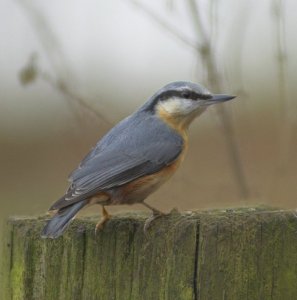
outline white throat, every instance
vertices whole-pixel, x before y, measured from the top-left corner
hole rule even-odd
[[[169,114],[174,116],[175,115],[185,116],[191,113],[196,110],[199,106],[198,102],[196,103],[189,99],[183,99],[174,97],[162,102],[159,105]]]

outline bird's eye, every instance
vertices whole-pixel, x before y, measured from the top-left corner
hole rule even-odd
[[[188,91],[184,91],[182,94],[182,97],[186,99],[189,99],[190,97],[190,93]]]

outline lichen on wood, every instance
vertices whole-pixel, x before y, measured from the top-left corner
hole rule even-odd
[[[85,218],[75,220],[63,236],[55,240],[46,240],[39,237],[46,218],[11,218],[6,228],[7,240],[4,245],[3,258],[1,299],[63,299],[114,300],[190,299],[297,299],[297,220],[293,212],[262,209],[235,209],[237,210],[175,213],[156,219],[145,234],[143,228],[147,215],[141,213],[116,215],[96,236],[93,230],[97,219]]]

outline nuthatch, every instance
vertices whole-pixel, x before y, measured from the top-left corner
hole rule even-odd
[[[223,102],[234,98],[234,96],[216,94],[212,94],[206,89],[200,85],[195,83],[179,81],[171,83],[162,88],[134,113],[123,120],[110,130],[96,145],[82,161],[77,169],[72,172],[69,178],[71,184],[65,195],[53,204],[49,210],[54,212],[53,218],[49,220],[42,233],[43,237],[55,238],[61,235],[80,209],[89,204],[101,204],[104,218],[96,225],[96,230],[101,228],[111,218],[104,206],[112,205],[140,203],[153,211],[154,215],[163,214],[143,201],[173,175],[184,158],[188,143],[187,130],[190,123],[198,116],[205,111],[209,105]]]

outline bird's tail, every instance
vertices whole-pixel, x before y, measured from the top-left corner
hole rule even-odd
[[[80,209],[85,206],[88,202],[87,200],[84,200],[65,207],[57,212],[52,219],[48,221],[42,232],[42,238],[51,238],[53,239],[58,237],[63,234],[63,233],[71,221]]]

